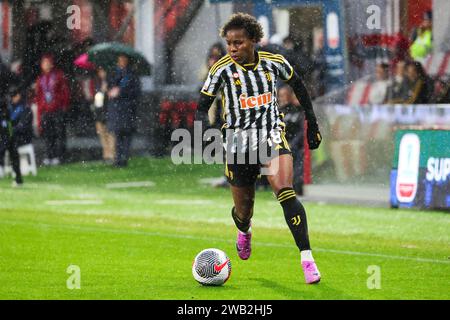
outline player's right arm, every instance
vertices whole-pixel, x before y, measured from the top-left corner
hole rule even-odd
[[[206,123],[209,125],[208,115],[208,111],[215,99],[215,96],[210,96],[203,94],[205,93],[200,93],[200,97],[198,101],[198,105],[195,117],[196,122],[197,121],[203,121],[201,122]]]
[[[198,105],[196,113],[195,120],[196,120],[208,123],[208,111],[214,101],[219,90],[222,85],[223,80],[221,76],[223,69],[221,67],[225,61],[225,57],[220,59],[217,63],[213,65],[209,71],[208,76],[200,92],[200,97],[198,101]]]

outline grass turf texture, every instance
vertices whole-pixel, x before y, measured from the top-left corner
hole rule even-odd
[[[135,158],[127,169],[116,169],[97,163],[77,164],[41,169],[37,177],[27,177],[23,189],[10,188],[10,180],[0,180],[0,299],[449,299],[450,277],[450,216],[444,213],[326,205],[306,203],[311,241],[315,257],[322,274],[322,282],[318,285],[305,285],[298,250],[285,223],[281,208],[271,192],[257,192],[254,222],[253,253],[248,261],[239,261],[235,248],[236,231],[229,212],[232,204],[229,189],[213,189],[199,183],[198,179],[222,175],[222,166],[193,165],[173,166],[170,160]],[[193,259],[198,252],[210,246],[224,250],[232,259],[232,275],[223,287],[202,287],[192,278],[191,267]],[[66,283],[71,274],[66,272],[69,265],[78,265],[81,271],[81,290],[68,290]],[[126,181],[153,181],[154,186],[118,189],[108,189],[106,184]],[[381,289],[368,289],[369,266],[379,266]],[[66,204],[60,200],[80,200],[88,202]]]

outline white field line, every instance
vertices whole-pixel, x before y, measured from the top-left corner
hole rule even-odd
[[[230,243],[234,243],[234,240],[208,237],[203,237],[187,235],[145,231],[133,230],[123,230],[108,228],[100,228],[87,226],[65,225],[55,225],[42,223],[26,222],[20,222],[23,224],[32,224],[35,226],[41,226],[47,228],[62,228],[74,230],[78,230],[84,232],[93,232],[97,233],[99,232],[119,234],[128,234],[148,236],[183,239],[198,240],[203,240],[211,243],[212,241]],[[391,255],[366,252],[351,251],[319,248],[313,248],[314,251],[336,254],[356,256],[362,256],[387,259],[409,261],[442,264],[450,264],[450,260],[442,260],[423,258],[418,258],[403,256]],[[254,245],[258,246],[288,248],[295,248],[294,244],[279,243],[263,242],[253,241]],[[17,224],[17,221],[3,220],[0,223],[7,224]]]
[[[103,204],[103,200],[48,200],[50,201],[45,201],[45,204],[48,205],[54,206],[69,205],[101,205]]]
[[[211,184],[221,182],[224,180],[224,177],[212,177],[210,178],[203,178],[198,180],[199,183],[202,184]]]
[[[153,203],[160,204],[168,204],[187,205],[213,205],[215,202],[211,200],[155,200],[157,201],[153,201]]]
[[[64,188],[63,186],[58,184],[42,183],[28,183],[24,184],[25,189],[26,188],[33,189],[44,189],[59,190],[63,190]]]
[[[420,262],[442,263],[446,264],[450,264],[450,259],[449,261],[424,258],[416,258],[401,256],[387,255],[383,254],[371,253],[362,252],[346,251],[342,250],[324,249],[318,248],[314,251],[333,253],[340,254],[352,255],[367,256],[383,258],[391,259],[404,260],[408,260]]]
[[[99,195],[87,193],[77,193],[79,194],[74,193],[73,196],[81,200],[100,200],[98,196]]]
[[[124,182],[112,183],[106,184],[106,188],[109,189],[114,189],[133,188],[148,187],[152,187],[156,184],[154,182],[150,181],[134,181],[132,182]]]

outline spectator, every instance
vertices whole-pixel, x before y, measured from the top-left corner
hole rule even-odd
[[[389,65],[386,63],[379,63],[376,67],[376,81],[372,84],[371,89],[369,96],[369,104],[382,104],[385,102],[387,95],[387,91],[390,84],[389,77]]]
[[[10,108],[8,108],[8,94],[10,90],[14,90],[12,86],[17,82],[16,76],[3,64],[0,57],[0,79],[1,83],[0,90],[0,178],[4,174],[3,170],[6,150],[7,152],[8,150],[13,170],[15,174],[15,180],[12,186],[18,186],[22,185],[23,181],[20,169],[20,161],[18,151],[17,149],[19,145],[21,135],[20,134],[20,128],[22,123],[17,113],[11,115]],[[11,116],[15,117],[12,122]]]
[[[26,102],[26,94],[20,86],[12,86],[9,90],[10,98],[9,111],[12,128],[14,133],[14,137],[18,147],[32,143],[33,133],[32,123],[33,121],[33,115],[31,110],[28,106]]]
[[[206,64],[203,67],[200,80],[204,83],[207,77],[209,71],[215,63],[219,61],[222,57],[226,55],[227,53],[221,42],[217,42],[212,45],[208,52]],[[221,107],[218,102],[221,99],[215,99],[208,111],[208,120],[207,125],[211,127],[220,128],[221,126],[221,120],[220,118],[221,114],[220,109]],[[225,176],[221,177],[211,182],[212,187],[228,187],[228,183]]]
[[[436,101],[437,103],[444,104],[450,104],[450,79],[442,79],[440,80],[439,81],[440,89],[437,96]]]
[[[286,54],[285,49],[282,45],[282,43],[281,38],[279,34],[275,34],[269,39],[265,38],[263,39],[259,42],[259,46],[261,51],[264,51],[277,54]]]
[[[69,105],[70,93],[68,83],[62,71],[54,67],[53,57],[47,54],[42,57],[41,62],[41,74],[36,81],[36,101],[38,108],[38,119],[40,131],[44,139],[46,147],[46,153],[43,161],[44,165],[59,165],[65,155],[66,143],[65,115]]]
[[[4,64],[0,56],[0,84],[1,82],[0,89],[0,101],[3,100],[3,103],[6,103],[7,94],[9,85],[12,84],[15,78],[14,73],[10,72],[8,67]]]
[[[404,61],[398,61],[395,67],[395,72],[394,77],[388,89],[387,96],[387,103],[394,103],[403,101],[407,97],[408,93],[408,84],[405,76],[405,72],[406,62]]]
[[[290,86],[283,86],[278,89],[278,99],[280,112],[284,114],[283,122],[286,124],[286,137],[291,148],[293,159],[294,174],[293,187],[297,195],[303,195],[304,175],[304,128],[305,116],[299,102]]]
[[[312,56],[312,62],[311,83],[313,84],[311,92],[311,96],[313,99],[318,97],[324,95],[326,91],[326,78],[327,64],[325,54],[324,46],[323,29],[318,33],[317,40],[317,45]]]
[[[427,76],[420,62],[413,61],[407,64],[406,69],[406,74],[408,89],[407,96],[399,103],[410,104],[425,104],[430,102],[433,91],[433,87],[431,83],[431,79]]]
[[[20,167],[20,160],[17,148],[18,148],[16,136],[12,125],[11,120],[10,114],[5,100],[0,101],[0,175],[3,176],[3,168],[5,164],[5,154],[8,150],[14,173],[15,173],[15,181],[13,182],[13,186],[21,186],[23,183]]]
[[[200,80],[202,84],[205,80],[207,76],[209,69],[221,58],[226,55],[226,51],[221,42],[215,42],[208,50],[206,64],[203,66],[199,75]]]
[[[16,60],[12,62],[11,62],[9,70],[10,70],[11,77],[12,83],[14,83],[16,85],[21,84],[22,78],[23,78],[22,69],[21,60]]]
[[[411,60],[409,53],[410,44],[410,40],[400,32],[399,32],[394,35],[393,39],[390,63],[391,70],[389,70],[393,73],[395,73],[397,63]]]
[[[226,51],[221,42],[216,42],[209,48],[206,63],[202,69],[200,76],[200,80],[202,84],[203,84],[207,76],[208,72],[213,65],[224,56],[226,55]],[[210,125],[215,126],[220,126],[220,112],[217,100],[215,100],[208,113]]]
[[[424,13],[422,22],[419,28],[414,32],[413,37],[413,41],[410,47],[410,54],[411,58],[415,60],[423,58],[427,56],[431,52],[433,48],[432,41],[432,13],[433,12],[429,11]]]
[[[311,85],[311,74],[313,70],[313,62],[311,58],[304,52],[303,45],[301,40],[295,41],[292,36],[288,36],[283,39],[281,44],[278,44],[278,40],[279,36],[276,34],[271,38],[271,42],[263,40],[259,43],[261,51],[265,51],[276,54],[282,54],[291,64],[294,69],[300,76],[305,83],[306,86],[309,87],[309,91],[314,91]]]
[[[124,167],[128,165],[129,155],[129,151],[131,144],[132,136],[135,130],[136,123],[136,110],[141,91],[140,79],[134,73],[129,66],[129,59],[125,54],[118,55],[117,66],[108,83],[109,90],[108,93],[107,116],[106,118],[108,130],[115,134],[116,148],[116,156],[114,165],[118,167]]]
[[[113,134],[109,132],[106,125],[107,99],[108,86],[107,79],[107,75],[106,70],[99,66],[96,71],[96,76],[94,79],[95,93],[92,104],[92,108],[94,115],[95,121],[96,131],[99,137],[102,147],[102,152],[103,160],[107,163],[113,163],[115,158],[115,138]]]
[[[211,65],[211,66],[221,58],[226,55],[226,51],[224,47],[221,42],[216,42],[210,47],[208,55],[208,60],[212,60],[213,61],[208,61],[208,64]]]
[[[313,63],[311,59],[304,51],[303,45],[301,41],[296,42],[293,37],[289,36],[283,39],[283,46],[284,52],[273,52],[276,53],[281,53],[285,56],[287,60],[291,62],[292,66],[294,69],[306,83],[310,84],[310,75],[312,71],[313,67]]]

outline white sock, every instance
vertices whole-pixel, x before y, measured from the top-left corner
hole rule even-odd
[[[302,263],[304,261],[314,261],[314,259],[312,255],[312,251],[310,250],[304,250],[300,252],[301,254],[301,259]]]

